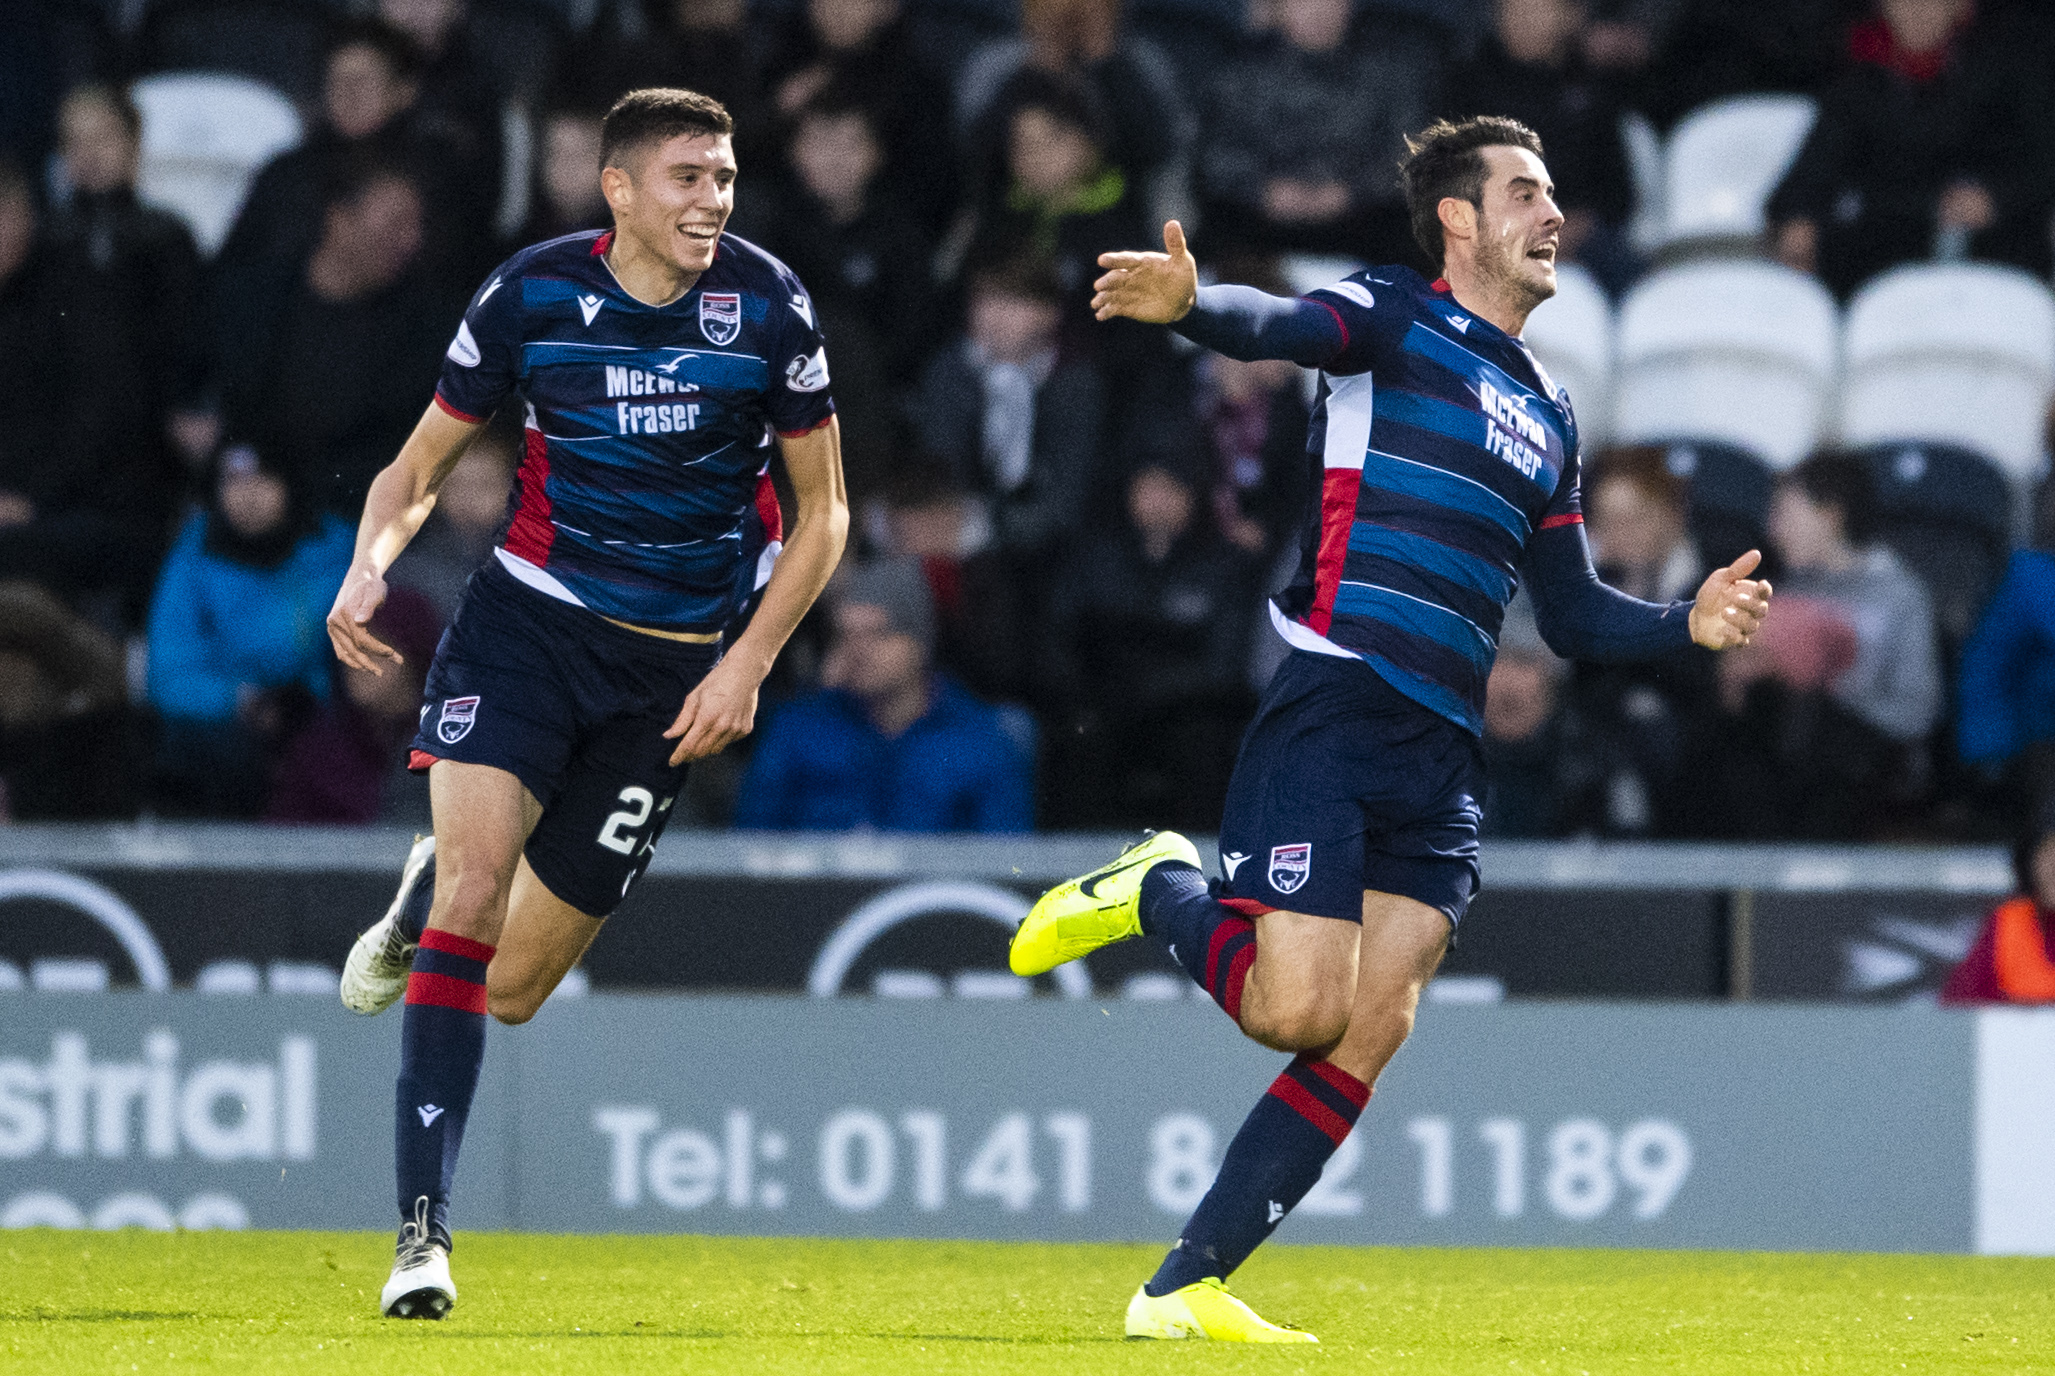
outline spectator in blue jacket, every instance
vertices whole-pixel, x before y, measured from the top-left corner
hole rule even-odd
[[[217,816],[254,816],[265,800],[270,749],[330,691],[329,648],[323,621],[353,556],[353,535],[339,518],[317,514],[285,473],[259,449],[240,443],[225,447],[215,462],[207,508],[187,521],[162,569],[151,605],[148,629],[148,695],[161,720],[157,789],[161,805],[169,812]]]
[[[824,665],[825,692],[793,703],[774,716],[761,736],[741,790],[734,825],[757,829],[1021,832],[1031,829],[1031,770],[1022,747],[1008,734],[998,710],[976,699],[953,679],[932,669],[934,614],[931,595],[918,565],[908,560],[853,567],[843,577],[834,609],[834,638]]]
[[[1996,593],[1964,648],[1960,670],[1958,748],[1964,761],[1996,773],[2024,756],[2026,763],[2025,783],[2035,795],[2055,794],[2055,553],[2032,549],[2016,552]]]

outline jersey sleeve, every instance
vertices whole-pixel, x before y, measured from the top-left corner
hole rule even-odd
[[[436,404],[458,419],[475,423],[486,421],[512,391],[518,378],[521,343],[521,287],[504,268],[492,276],[470,303],[447,350],[435,395]]]
[[[1405,293],[1396,287],[1371,280],[1361,273],[1307,293],[1304,299],[1329,310],[1342,331],[1342,349],[1323,365],[1326,372],[1339,376],[1354,375],[1376,370],[1403,336],[1413,316]]]
[[[772,308],[777,322],[770,335],[774,342],[770,358],[772,378],[766,404],[767,418],[780,436],[794,438],[820,428],[834,413],[825,342],[811,298],[796,277],[788,271],[780,273],[779,290],[785,300]]]
[[[1582,525],[1584,521],[1581,505],[1581,460],[1577,451],[1574,428],[1569,438],[1568,451],[1558,483],[1535,528],[1538,532],[1573,525]]]

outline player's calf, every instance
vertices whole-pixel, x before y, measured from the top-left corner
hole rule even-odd
[[[585,913],[562,898],[538,876],[525,859],[517,869],[498,951],[488,971],[487,1011],[502,1024],[517,1025],[530,1020],[588,948],[605,919]]]

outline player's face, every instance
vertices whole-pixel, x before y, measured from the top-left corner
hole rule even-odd
[[[680,273],[704,273],[714,262],[717,242],[733,209],[737,168],[730,137],[723,135],[678,135],[643,153],[639,166],[625,181],[624,195],[610,197],[619,231],[636,239],[642,248],[671,263]]]
[[[2032,856],[2031,873],[2037,899],[2044,908],[2055,910],[2055,834],[2043,838]]]
[[[1482,149],[1487,168],[1477,247],[1478,265],[1482,273],[1517,289],[1533,303],[1548,299],[1556,292],[1556,263],[1563,217],[1553,198],[1554,186],[1541,159],[1526,149],[1500,146]]]

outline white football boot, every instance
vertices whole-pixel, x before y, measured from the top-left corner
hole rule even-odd
[[[450,1273],[448,1246],[434,1237],[429,1225],[429,1200],[424,1196],[416,1201],[415,1217],[401,1225],[393,1270],[381,1293],[381,1312],[385,1317],[440,1319],[445,1317],[456,1301],[456,1289]]]
[[[419,898],[431,901],[435,840],[432,835],[417,838],[409,854],[397,894],[383,917],[358,937],[347,958],[340,982],[341,1001],[351,1011],[368,1016],[380,1013],[400,999],[405,990],[418,943],[407,940],[399,926],[400,917],[409,904]],[[421,892],[425,878],[429,888]]]

